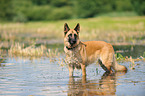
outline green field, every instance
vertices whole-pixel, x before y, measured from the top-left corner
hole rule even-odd
[[[38,22],[18,23],[1,23],[0,26],[0,37],[1,37],[0,41],[17,42],[28,42],[35,41],[51,40],[63,40],[63,27],[64,23],[68,23],[70,26],[70,28],[74,28],[74,26],[78,23],[80,23],[81,28],[80,35],[81,40],[103,40],[109,42],[120,42],[139,43],[137,42],[144,43],[145,41],[145,17],[101,17],[103,18],[99,17],[98,18],[78,19],[67,20],[50,22]]]
[[[80,35],[80,40],[84,41],[93,40],[101,40],[114,44],[118,44],[122,43],[123,44],[145,44],[145,17],[141,17],[138,16],[134,17],[100,17],[84,19],[73,19],[69,20],[53,21],[50,22],[46,21],[36,22],[18,23],[6,22],[0,23],[0,49],[11,49],[20,50],[29,46],[31,46],[32,50],[36,48],[32,45],[39,45],[37,46],[58,43],[63,43],[63,29],[64,23],[69,23],[67,24],[71,27],[69,28],[74,28],[77,23],[80,23],[81,28]],[[36,52],[40,50],[41,50],[41,48],[37,48]],[[52,46],[47,46],[48,49]],[[26,50],[28,51],[30,51],[31,50]],[[19,47],[21,46],[22,48]]]

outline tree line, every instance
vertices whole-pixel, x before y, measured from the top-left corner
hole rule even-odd
[[[24,22],[29,21],[52,20],[73,19],[71,18],[84,18],[93,17],[103,13],[116,12],[135,12],[139,15],[145,15],[145,0],[0,0],[0,20],[3,21],[9,21]]]

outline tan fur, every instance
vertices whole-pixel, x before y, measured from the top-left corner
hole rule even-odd
[[[127,68],[124,66],[118,64],[115,58],[114,54],[114,50],[111,44],[107,43],[103,41],[91,41],[83,42],[79,41],[79,35],[77,38],[77,42],[72,47],[69,43],[68,40],[68,35],[74,33],[78,35],[75,29],[70,29],[67,33],[64,38],[64,50],[66,54],[66,63],[68,64],[69,68],[69,76],[73,76],[73,72],[74,68],[82,69],[82,75],[86,75],[86,66],[93,63],[94,61],[99,60],[99,63],[104,70],[109,73],[112,73],[114,69],[114,71],[127,71]],[[66,49],[68,48],[73,48],[70,50]]]
[[[68,41],[68,36],[70,33],[74,34],[74,33],[78,35],[76,31],[74,29],[70,29],[65,36],[64,41],[64,45],[68,46],[69,48],[70,46],[70,45]],[[79,44],[79,36],[78,38],[78,42],[73,46],[75,46]]]
[[[101,95],[105,96],[103,95],[108,96],[116,96],[116,88],[118,84],[117,83],[118,78],[121,76],[125,75],[125,72],[116,72],[116,73],[109,75],[108,73],[104,73],[99,80],[100,81],[96,80],[87,80],[86,76],[82,76],[82,78],[80,79],[76,79],[73,77],[69,78],[68,91],[68,96],[101,96],[99,95],[103,96]]]

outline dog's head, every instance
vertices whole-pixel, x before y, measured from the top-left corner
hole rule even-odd
[[[67,48],[72,48],[76,47],[79,43],[79,36],[80,24],[78,23],[74,29],[70,29],[67,23],[65,23],[64,26],[64,42],[65,46],[69,47]]]

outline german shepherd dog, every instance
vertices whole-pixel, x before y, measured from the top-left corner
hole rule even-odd
[[[80,24],[78,23],[74,29],[70,29],[67,23],[65,23],[64,26],[64,49],[66,56],[66,63],[68,64],[69,70],[69,75],[70,77],[73,76],[73,72],[75,68],[80,69],[82,69],[82,75],[85,76],[86,76],[86,66],[87,66],[97,60],[101,66],[106,72],[110,74],[111,73],[114,71],[127,71],[127,68],[125,66],[121,65],[118,64],[115,58],[114,51],[114,50],[111,44],[107,43],[103,41],[92,41],[82,42],[79,40]]]

